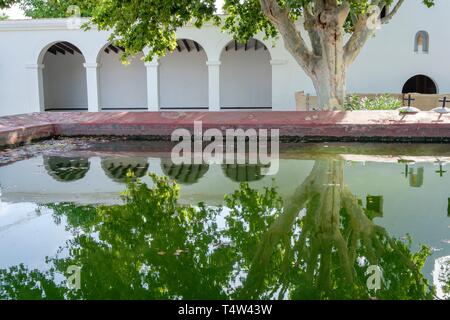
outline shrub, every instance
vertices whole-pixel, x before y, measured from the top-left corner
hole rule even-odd
[[[399,100],[389,95],[385,94],[374,98],[366,98],[368,97],[361,98],[356,95],[351,95],[346,98],[344,105],[344,109],[348,111],[367,110],[394,110],[402,107],[402,102]]]

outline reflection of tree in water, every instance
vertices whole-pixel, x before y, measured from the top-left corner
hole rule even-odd
[[[183,164],[177,165],[173,163],[170,159],[161,159],[161,168],[164,174],[170,178],[176,181],[177,183],[187,185],[196,183],[208,172],[209,168],[209,164]]]
[[[151,189],[139,182],[129,183],[123,205],[96,207],[81,207],[73,205],[52,205],[56,218],[67,217],[68,227],[74,231],[74,238],[66,243],[65,250],[69,255],[51,259],[52,272],[63,272],[71,265],[82,266],[82,290],[70,292],[53,280],[54,274],[17,268],[0,272],[0,298],[41,297],[91,299],[162,299],[167,298],[204,299],[235,298],[255,299],[278,298],[304,299],[367,298],[374,296],[381,299],[420,299],[431,298],[426,281],[420,271],[429,253],[425,247],[415,254],[410,251],[408,244],[391,238],[384,229],[369,219],[355,197],[343,184],[343,162],[323,160],[317,162],[309,176],[284,205],[275,188],[267,188],[261,194],[244,183],[235,193],[226,197],[226,205],[229,209],[225,227],[219,227],[216,222],[219,215],[223,214],[220,208],[182,206],[178,204],[178,187],[161,178],[154,178],[155,185]],[[367,289],[365,273],[369,265],[378,265],[384,273],[383,288],[375,293]]]
[[[233,181],[238,182],[249,182],[258,181],[264,178],[263,169],[270,168],[270,165],[252,164],[238,165],[240,164],[224,164],[222,167],[225,175]]]
[[[56,180],[62,182],[70,182],[79,180],[85,177],[90,168],[90,163],[88,159],[84,158],[73,158],[54,156],[44,157],[44,166],[49,175]]]
[[[292,280],[287,283],[297,283],[293,289],[287,284],[279,293],[290,292],[291,298],[341,298],[368,297],[365,272],[370,265],[378,265],[383,271],[385,288],[376,295],[381,298],[426,298],[426,282],[420,272],[429,250],[424,247],[418,254],[412,254],[404,243],[391,238],[383,228],[373,223],[367,216],[355,197],[343,184],[343,163],[339,161],[317,161],[310,175],[296,191],[291,200],[286,203],[284,213],[274,222],[266,233],[254,258],[254,262],[247,278],[249,285],[245,294],[253,297],[262,290],[263,278],[270,270],[270,264],[267,257],[274,253],[278,244],[283,242],[287,254],[286,267],[289,271],[289,262],[293,257],[298,268],[288,273]],[[285,236],[297,229],[302,231],[293,240]],[[298,219],[300,209],[305,213],[304,218]]]
[[[108,177],[117,182],[125,182],[127,177],[128,172],[131,171],[134,175],[136,177],[140,178],[145,176],[148,170],[149,166],[146,158],[132,157],[134,158],[125,158],[103,159],[101,165],[104,171]]]

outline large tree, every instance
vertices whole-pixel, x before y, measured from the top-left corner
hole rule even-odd
[[[354,61],[366,43],[375,33],[378,25],[388,23],[404,4],[405,0],[224,0],[223,10],[228,14],[223,18],[216,15],[216,0],[78,0],[74,2],[81,7],[83,12],[92,13],[94,23],[101,29],[109,29],[113,31],[112,38],[126,48],[126,54],[131,55],[141,51],[145,47],[151,47],[149,59],[155,55],[165,55],[167,48],[174,50],[176,38],[175,33],[177,29],[191,22],[198,27],[211,20],[221,25],[237,39],[243,42],[261,31],[268,37],[281,36],[286,48],[312,81],[319,99],[319,106],[325,109],[341,109],[345,98],[347,69]],[[3,3],[19,2],[28,4],[53,3],[48,9],[59,5],[61,15],[65,15],[64,4],[68,1],[56,0],[49,1],[37,0],[0,0],[0,8]],[[434,0],[415,0],[423,2],[428,8],[434,4]]]

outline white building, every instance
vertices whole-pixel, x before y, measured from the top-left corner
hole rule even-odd
[[[108,32],[86,31],[71,28],[71,21],[64,19],[45,20],[13,20],[0,22],[0,115],[5,115],[54,110],[80,110],[97,111],[120,110],[235,110],[250,109],[295,110],[295,92],[302,91],[314,95],[312,83],[284,48],[281,39],[275,42],[257,37],[244,45],[236,44],[229,35],[223,33],[216,27],[208,25],[200,29],[185,27],[178,31],[178,49],[164,57],[149,63],[144,63],[140,54],[127,66],[121,64],[119,58],[120,48],[110,46],[108,42]],[[419,0],[408,0],[393,21],[378,31],[377,36],[371,39],[349,71],[348,80],[348,91],[362,93],[399,93],[403,91],[427,93],[445,93],[450,91],[450,32],[446,22],[450,13],[450,1],[438,1],[435,7],[427,10]]]

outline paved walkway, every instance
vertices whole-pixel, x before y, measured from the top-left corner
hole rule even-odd
[[[55,113],[36,113],[4,117],[0,117],[0,146],[14,145],[39,139],[50,138],[56,136],[125,136],[136,137],[169,138],[174,129],[181,128],[192,130],[194,121],[202,121],[203,129],[216,128],[223,130],[230,128],[279,129],[282,137],[286,139],[319,140],[382,141],[415,141],[420,142],[433,141],[450,142],[450,114],[442,115],[431,112],[423,112],[413,115],[402,115],[395,111],[323,112],[278,112],[270,111],[268,112],[114,112],[91,113],[65,112]]]

